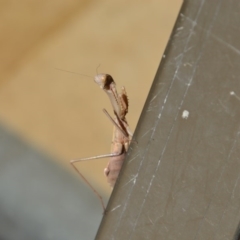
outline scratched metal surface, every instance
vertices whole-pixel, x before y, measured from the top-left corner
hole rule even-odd
[[[99,230],[96,239],[189,239],[200,240],[239,239],[240,201],[240,67],[240,4],[239,0],[226,1],[222,0],[210,1],[199,0],[197,1],[185,1],[178,18],[163,59],[158,70],[134,136],[138,143],[133,143],[111,198]]]

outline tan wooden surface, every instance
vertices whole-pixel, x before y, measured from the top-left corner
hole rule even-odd
[[[37,146],[41,149],[58,158],[60,163],[69,168],[69,160],[73,158],[92,156],[109,152],[112,134],[112,125],[102,112],[102,108],[106,108],[111,113],[111,107],[107,97],[91,79],[60,71],[56,68],[82,73],[95,77],[97,65],[101,64],[97,71],[111,74],[115,80],[119,88],[124,84],[129,95],[130,105],[128,120],[132,130],[134,130],[166,44],[181,5],[182,0],[140,1],[81,1],[71,0],[69,1],[7,1],[1,3],[0,22],[1,41],[0,46],[0,119],[1,123],[11,127],[27,141]],[[111,192],[103,175],[103,169],[108,160],[99,160],[78,165],[83,173],[88,176],[101,191],[107,193]],[[162,29],[161,34],[158,29]]]

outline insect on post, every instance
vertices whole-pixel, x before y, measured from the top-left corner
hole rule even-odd
[[[70,161],[71,164],[81,177],[88,185],[98,197],[104,210],[105,208],[102,197],[78,169],[75,164],[79,162],[90,160],[100,159],[105,158],[110,158],[109,162],[104,170],[104,173],[107,178],[107,181],[113,188],[117,179],[127,152],[130,143],[132,139],[132,134],[130,130],[126,119],[126,115],[128,112],[128,100],[125,88],[123,86],[120,94],[117,92],[116,85],[112,77],[108,74],[97,74],[94,79],[94,80],[100,87],[108,96],[112,105],[113,109],[114,116],[112,118],[105,108],[103,111],[112,123],[114,127],[113,130],[113,135],[111,147],[111,153],[90,157],[86,158],[74,159]]]

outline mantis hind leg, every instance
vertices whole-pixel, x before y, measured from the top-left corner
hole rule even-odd
[[[75,164],[79,162],[91,160],[100,159],[111,157],[118,156],[122,154],[123,153],[109,153],[111,154],[107,154],[91,157],[87,158],[75,159],[71,160],[70,163],[71,165],[80,176],[83,180],[92,190],[98,198],[99,199],[104,212],[104,214],[106,209],[105,207],[102,197],[98,192],[87,179],[80,171],[76,166]]]

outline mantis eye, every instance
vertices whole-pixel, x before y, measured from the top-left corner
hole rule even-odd
[[[109,90],[110,88],[111,83],[115,83],[114,82],[113,78],[110,75],[106,74],[99,74],[95,76],[94,80],[100,87],[100,88],[104,89]]]
[[[110,172],[109,168],[105,168],[104,171],[105,176],[107,177],[108,176]]]

